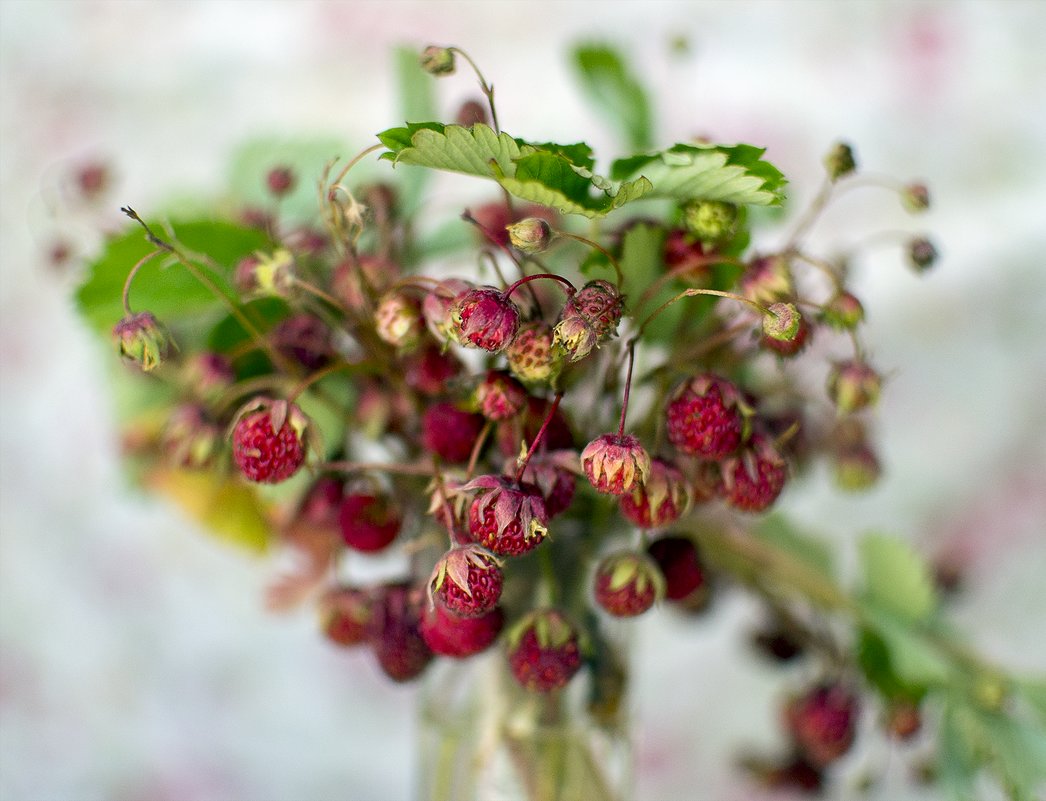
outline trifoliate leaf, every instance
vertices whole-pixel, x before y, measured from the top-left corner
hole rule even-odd
[[[908,621],[920,621],[928,619],[935,611],[938,603],[928,566],[906,542],[890,537],[872,534],[865,537],[859,547],[864,579],[864,597],[876,606]]]
[[[616,180],[633,179],[642,174],[654,185],[648,196],[669,198],[679,201],[696,200],[717,200],[736,204],[775,205],[783,201],[784,176],[776,167],[761,158],[765,150],[749,145],[723,146],[678,144],[664,151],[633,156],[613,162],[610,176]]]
[[[608,46],[596,44],[579,46],[574,52],[573,64],[583,88],[606,118],[608,122],[618,128],[628,147],[635,150],[649,148],[652,143],[652,117],[649,100],[641,84],[628,69],[621,55]]]

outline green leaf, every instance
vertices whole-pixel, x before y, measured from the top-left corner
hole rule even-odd
[[[774,513],[769,515],[761,521],[755,530],[755,535],[765,541],[788,553],[793,557],[826,578],[833,578],[832,551],[825,542],[814,536],[801,531],[791,523],[783,515]]]
[[[1020,693],[1039,718],[1043,725],[1046,725],[1046,680],[1025,680],[1018,683]]]
[[[925,687],[905,680],[894,669],[890,650],[883,638],[869,628],[864,628],[859,632],[857,650],[857,662],[869,683],[886,699],[901,698],[911,701],[918,701],[925,692]]]
[[[861,608],[864,619],[882,640],[888,651],[892,670],[902,682],[921,687],[945,686],[955,679],[955,668],[945,653],[927,637],[927,633],[913,628],[911,622],[882,609],[874,604],[867,603]]]
[[[390,149],[380,157],[395,162],[443,170],[496,180],[510,193],[522,199],[548,206],[566,214],[579,214],[592,218],[605,216],[611,211],[648,193],[652,185],[644,178],[621,183],[610,181],[591,172],[591,150],[585,144],[537,146],[493,130],[482,123],[467,127],[435,123],[413,123],[404,128],[388,129],[377,136]]]
[[[956,801],[973,801],[974,780],[978,769],[978,759],[969,736],[968,727],[963,719],[967,710],[952,703],[945,706],[940,725],[938,740],[938,764],[941,783]]]
[[[783,201],[784,176],[776,167],[761,158],[766,150],[745,144],[730,146],[704,146],[677,144],[667,150],[620,159],[612,165],[610,176],[617,181],[644,176],[654,185],[648,196],[670,198],[680,202],[694,199],[723,201],[736,204],[775,205]]]
[[[76,292],[76,302],[86,321],[100,332],[107,334],[123,316],[122,290],[129,271],[143,257],[155,249],[137,225],[109,241],[101,255],[89,266],[86,280]],[[134,280],[130,294],[131,307],[136,311],[150,311],[166,324],[180,318],[205,316],[217,307],[219,300],[180,264],[165,266],[165,254],[161,254],[141,268]],[[212,276],[220,286],[229,289],[228,277],[234,265],[244,256],[267,245],[268,240],[263,232],[234,225],[226,222],[197,220],[175,224],[173,228],[180,243],[191,250],[208,255],[221,266],[221,274]],[[159,234],[164,229],[158,224],[150,223]]]
[[[923,559],[906,543],[898,539],[876,534],[863,537],[859,547],[864,579],[864,597],[876,606],[908,621],[923,621],[932,616],[936,609],[938,602],[928,567]]]
[[[605,116],[609,123],[616,126],[630,149],[637,150],[649,148],[652,143],[652,115],[649,101],[643,87],[630,71],[619,53],[606,45],[590,44],[579,46],[574,52],[573,64],[583,89]]]

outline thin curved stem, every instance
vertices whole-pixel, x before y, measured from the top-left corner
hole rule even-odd
[[[557,231],[557,236],[574,240],[589,246],[606,256],[614,270],[616,274],[617,284],[620,291],[624,281],[623,273],[619,263],[615,257],[606,249],[595,241],[586,238],[569,232]]]
[[[481,89],[487,100],[491,115],[492,125],[495,132],[500,133],[499,125],[494,100],[494,88],[492,84],[488,84],[478,66],[468,54],[463,50],[457,47],[448,47],[449,51],[459,54],[467,61],[475,73],[480,83]]]
[[[138,261],[130,270],[124,284],[122,295],[122,301],[125,314],[129,317],[133,315],[132,311],[129,304],[129,295],[132,282],[141,268],[164,250],[163,248],[158,248],[148,254]]]

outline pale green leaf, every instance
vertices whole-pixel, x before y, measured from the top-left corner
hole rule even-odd
[[[641,84],[630,71],[619,53],[605,45],[591,44],[579,46],[575,51],[573,62],[582,87],[606,118],[608,122],[618,128],[629,148],[635,150],[649,148],[652,143],[652,117],[649,100]]]
[[[912,628],[911,623],[873,604],[867,603],[862,608],[862,613],[869,626],[874,629],[885,645],[889,654],[890,664],[895,675],[905,683],[918,686],[945,686],[955,678],[955,670],[949,658],[929,637],[927,633]]]
[[[863,595],[876,606],[909,621],[927,620],[936,610],[938,601],[927,564],[908,544],[898,539],[873,533],[863,538],[859,547],[864,580]]]

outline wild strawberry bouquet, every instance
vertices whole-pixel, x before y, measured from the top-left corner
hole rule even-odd
[[[628,662],[618,621],[650,614],[702,614],[722,588],[733,584],[763,599],[768,625],[755,641],[774,660],[807,659],[813,679],[784,704],[781,754],[746,761],[754,777],[768,785],[817,792],[858,737],[858,720],[872,712],[892,736],[906,741],[929,720],[939,734],[931,767],[959,798],[971,797],[976,775],[987,767],[1013,798],[1031,798],[1042,784],[1044,684],[1011,676],[965,648],[942,617],[942,597],[925,562],[901,541],[871,534],[859,543],[857,581],[841,582],[826,544],[773,511],[798,474],[825,462],[843,492],[867,489],[881,473],[870,418],[885,383],[862,334],[863,309],[846,260],[808,247],[807,232],[841,189],[868,184],[849,145],[829,149],[820,191],[786,231],[775,231],[786,182],[758,146],[694,141],[654,148],[649,106],[639,81],[613,50],[581,47],[574,54],[578,76],[634,153],[613,161],[603,176],[589,146],[518,139],[500,127],[492,86],[462,49],[430,46],[400,63],[421,117],[389,129],[350,161],[333,157],[314,175],[278,158],[256,173],[262,200],[218,203],[205,214],[178,220],[125,206],[129,223],[94,262],[78,297],[87,320],[112,334],[134,389],[126,411],[127,462],[144,485],[176,499],[208,528],[251,547],[280,547],[296,554],[295,568],[273,582],[268,601],[276,609],[315,603],[323,635],[340,646],[369,649],[388,678],[402,683],[487,651],[507,680],[485,684],[484,734],[466,747],[475,774],[503,750],[522,798],[570,798],[574,781],[593,797],[620,797],[593,740],[576,747],[547,733],[582,716],[591,730],[619,731],[627,725]],[[463,66],[475,74],[483,98],[461,106],[454,122],[435,121],[432,76],[454,76]],[[461,779],[436,760],[424,792],[428,798],[490,797],[483,778]],[[922,274],[937,257],[930,240],[913,234],[899,244],[911,269]],[[456,206],[425,192],[444,172],[473,199]],[[923,184],[890,184],[913,214],[930,205]]]

